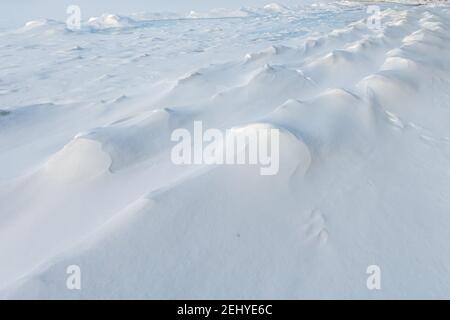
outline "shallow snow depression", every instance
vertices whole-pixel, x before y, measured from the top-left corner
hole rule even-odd
[[[79,31],[68,31],[62,22],[50,20],[31,21],[22,28],[0,33],[0,298],[436,298],[450,298],[450,55],[450,5],[406,6],[382,3],[380,29],[368,28],[365,4],[344,2],[291,8],[273,4],[259,9],[243,8],[237,11],[215,10],[209,13],[135,15],[128,17],[110,14],[87,20]],[[279,129],[279,174],[263,177],[255,166],[175,165],[171,160],[171,134],[178,128],[192,129],[195,121],[202,121],[204,128],[228,129],[261,126]],[[368,290],[366,268],[375,265],[381,270],[381,290]],[[76,265],[81,272],[81,290],[68,290],[66,273]]]

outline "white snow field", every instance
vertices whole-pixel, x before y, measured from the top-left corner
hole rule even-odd
[[[81,30],[69,31],[63,21],[35,20],[18,29],[0,33],[0,298],[79,299],[116,298],[236,299],[325,298],[450,298],[450,4],[414,6],[382,3],[380,29],[368,27],[367,3],[337,2],[288,7],[274,4],[261,8],[221,9],[205,12],[124,15],[110,14],[84,20]],[[177,166],[171,162],[171,133],[178,128],[189,128],[200,119],[205,127],[224,129],[260,125],[280,130],[280,172],[273,176],[262,176],[256,166]],[[68,266],[80,266],[82,290],[69,290],[66,285]],[[366,269],[373,264],[381,269],[381,290],[368,290]]]

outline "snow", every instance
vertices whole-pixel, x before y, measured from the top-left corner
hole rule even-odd
[[[135,21],[130,18],[116,15],[114,14],[104,14],[99,17],[93,17],[88,20],[88,24],[91,28],[96,29],[121,28],[132,27],[135,23]]]
[[[67,31],[64,22],[48,19],[32,20],[20,28],[0,32],[1,81],[0,87],[0,298],[80,299],[113,298],[263,298],[448,298],[450,291],[449,231],[450,223],[450,57],[450,7],[447,3],[418,6],[381,3],[381,30],[368,28],[366,4],[347,1],[294,6],[274,5],[184,13],[105,14],[83,21],[81,30]],[[250,165],[176,165],[170,160],[172,131],[182,127],[191,130],[200,119],[204,127],[238,131],[280,129],[279,174],[262,176],[258,167]],[[378,265],[382,272],[382,290],[371,291],[366,287],[367,266]],[[67,290],[67,266],[79,265],[82,272],[82,290]]]

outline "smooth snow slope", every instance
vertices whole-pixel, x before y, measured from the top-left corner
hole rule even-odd
[[[274,5],[259,9],[241,9],[239,18],[165,20],[107,15],[91,20],[78,33],[69,32],[59,21],[45,20],[32,22],[18,30],[1,34],[0,133],[0,298],[450,298],[450,126],[450,5],[419,6],[383,5],[381,31],[367,28],[365,5],[346,2],[309,7],[287,8],[277,12]],[[280,174],[262,177],[255,166],[174,166],[170,160],[170,135],[175,128],[191,128],[195,120],[202,120],[206,127],[221,128],[264,126],[281,129]],[[66,267],[79,264],[82,271],[82,291],[66,289]],[[367,266],[376,264],[382,269],[382,290],[370,291],[366,288]]]

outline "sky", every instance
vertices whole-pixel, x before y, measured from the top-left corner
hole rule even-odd
[[[82,18],[86,19],[93,16],[97,16],[103,13],[114,13],[127,14],[146,11],[155,12],[167,11],[180,12],[188,12],[192,10],[200,11],[215,8],[238,8],[244,6],[262,6],[274,2],[287,5],[303,3],[312,0],[203,0],[0,0],[0,27],[17,27],[22,26],[25,22],[39,18],[50,18],[64,21],[66,17],[66,8],[70,5],[79,5],[82,11]]]

